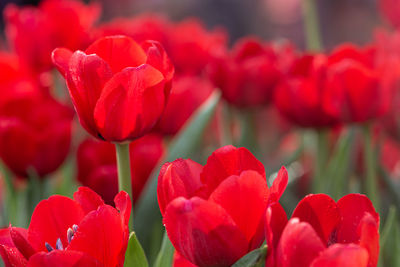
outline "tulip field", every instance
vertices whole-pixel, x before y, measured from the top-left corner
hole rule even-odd
[[[3,267],[255,267],[400,267],[400,0],[334,0],[284,0],[230,1],[229,11],[239,10],[235,16],[219,16],[214,20],[210,1],[147,1],[171,8],[140,9],[140,0],[90,1],[68,0],[16,1],[0,2],[2,13],[0,41],[0,254]],[[254,14],[239,7],[253,2],[261,5]],[[251,28],[240,27],[239,12]],[[195,15],[181,15],[188,6],[193,8]],[[266,16],[274,23],[262,24],[256,20]],[[347,27],[360,27],[359,31],[345,35]],[[334,27],[330,17],[335,11],[338,18]],[[127,10],[136,4],[137,12],[127,15]]]

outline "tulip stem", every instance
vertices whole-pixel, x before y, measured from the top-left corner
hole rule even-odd
[[[366,175],[365,184],[364,188],[365,192],[372,202],[376,210],[379,210],[379,199],[377,179],[377,174],[376,157],[373,145],[372,134],[372,130],[370,124],[363,126],[364,142],[364,166]]]
[[[118,181],[119,191],[124,191],[129,194],[129,195],[132,201],[132,196],[131,173],[130,166],[130,162],[129,143],[115,143],[117,159],[118,177]],[[130,218],[129,225],[130,230],[133,230],[133,204]]]
[[[326,181],[324,173],[326,171],[326,167],[328,160],[329,153],[328,148],[328,137],[326,129],[317,129],[317,142],[316,155],[315,176],[314,174],[312,193],[326,193],[326,185],[327,181]]]
[[[316,51],[320,51],[322,48],[321,40],[320,35],[319,22],[317,9],[316,0],[303,0],[303,8],[304,28],[305,32],[306,42],[307,49]]]
[[[224,102],[222,106],[221,123],[220,121],[221,129],[221,146],[230,145],[231,145],[233,141],[232,138],[231,124],[232,120],[232,116],[230,107],[228,103]]]

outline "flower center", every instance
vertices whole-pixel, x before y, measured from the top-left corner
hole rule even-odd
[[[78,227],[75,223],[72,227],[73,228],[68,228],[67,233],[67,238],[68,244],[73,240],[74,236],[78,229]],[[64,250],[62,242],[60,238],[58,238],[56,242],[56,250]],[[45,246],[49,253],[55,249],[47,242],[45,242]]]

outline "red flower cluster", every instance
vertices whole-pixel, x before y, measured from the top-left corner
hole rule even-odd
[[[368,121],[380,117],[388,110],[389,100],[389,90],[388,83],[382,77],[382,68],[375,61],[375,48],[362,49],[348,44],[339,47],[327,56],[322,54],[306,55],[295,61],[287,76],[276,89],[275,100],[276,107],[291,121],[303,127],[328,127],[340,123],[358,123]]]
[[[62,46],[73,50],[85,48],[89,44],[90,40],[89,32],[98,18],[101,10],[98,4],[85,5],[79,1],[71,0],[46,0],[41,2],[38,8],[30,7],[26,7],[20,8],[14,5],[8,5],[4,12],[6,25],[6,33],[11,46],[24,64],[34,73],[38,73],[49,70],[52,66],[51,57],[51,51],[57,47]]]
[[[104,140],[118,142],[137,139],[150,131],[159,119],[164,109],[171,86],[171,81],[174,69],[160,44],[153,41],[147,41],[140,45],[130,38],[125,36],[112,36],[97,40],[83,52],[77,51],[73,53],[67,49],[59,48],[53,51],[53,61],[67,81],[69,91],[82,126],[95,137]]]
[[[28,266],[32,267],[49,266],[99,266],[110,267],[123,266],[129,235],[128,224],[131,207],[131,200],[125,192],[121,192],[114,198],[116,209],[104,203],[100,196],[88,188],[82,186],[74,194],[73,200],[63,196],[53,196],[46,200],[41,201],[34,210],[28,230],[12,227],[0,231],[0,253],[7,266]]]
[[[267,186],[264,166],[246,148],[236,148],[232,146],[225,146],[215,151],[208,159],[207,164],[203,166],[190,160],[179,159],[171,163],[167,163],[162,167],[158,182],[158,200],[166,230],[171,241],[178,252],[189,261],[199,266],[230,266],[248,252],[260,246],[264,239],[263,228],[265,211],[268,206],[279,201],[288,181],[286,169],[281,169],[271,188]]]
[[[314,267],[323,266],[377,266],[379,251],[379,216],[376,212],[371,202],[366,196],[358,194],[352,194],[342,197],[337,203],[327,195],[321,194],[307,196],[299,202],[293,213],[292,218],[288,221],[285,212],[280,205],[271,205],[266,212],[266,235],[268,251],[266,266],[280,266],[284,267],[295,266],[310,266]]]
[[[92,189],[102,197],[107,204],[112,205],[114,197],[118,192],[118,183],[115,146],[106,142],[101,142],[91,139],[87,139],[80,144],[77,154],[78,181]],[[130,158],[131,166],[132,194],[133,202],[139,199],[141,193],[151,173],[161,158],[164,153],[164,146],[161,136],[150,134],[130,143]]]

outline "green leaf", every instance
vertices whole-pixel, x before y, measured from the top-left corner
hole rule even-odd
[[[172,266],[172,260],[174,252],[174,248],[168,237],[167,233],[165,231],[164,235],[161,248],[158,255],[154,265],[154,267],[168,267]]]
[[[148,262],[143,249],[137,238],[135,234],[135,232],[131,232],[129,239],[128,246],[125,254],[125,258],[124,267],[130,267],[135,266],[148,267]]]
[[[196,111],[175,138],[172,140],[168,149],[168,153],[162,163],[173,161],[178,158],[187,158],[191,157],[197,153],[196,149],[201,142],[204,131],[211,120],[220,98],[220,92],[216,90],[211,95]],[[150,246],[147,241],[152,227],[149,227],[149,222],[161,221],[161,215],[159,211],[156,194],[157,188],[157,180],[162,164],[161,164],[152,172],[151,179],[144,190],[142,195],[137,204],[134,214],[134,228],[146,251]]]
[[[233,263],[232,267],[256,267],[260,266],[260,267],[265,265],[265,259],[267,251],[267,245],[263,245],[262,247],[252,251],[247,254],[240,259],[234,264]]]

